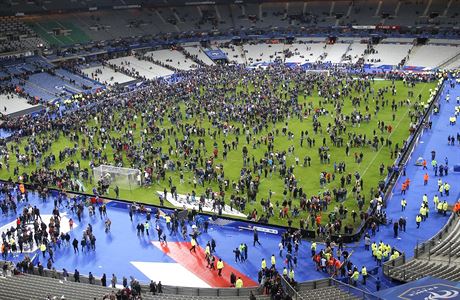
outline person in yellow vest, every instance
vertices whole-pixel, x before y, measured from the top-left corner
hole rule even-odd
[[[237,288],[242,288],[243,286],[243,281],[240,276],[239,278],[238,276],[238,280],[237,278],[235,286]]]
[[[272,254],[271,259],[271,265],[274,266],[276,265],[276,259],[274,254]]]
[[[192,252],[196,253],[196,247],[197,243],[195,239],[193,237],[191,240],[191,248],[189,250],[190,252],[194,251]]]
[[[364,265],[361,270],[361,274],[363,279],[363,284],[366,285],[367,271],[366,267]]]
[[[288,271],[286,267],[284,267],[283,272],[284,273],[282,273],[285,278],[288,274]]]
[[[444,185],[441,184],[439,187],[438,191],[439,191],[441,198],[443,195],[444,189]]]
[[[353,278],[352,282],[354,286],[356,286],[359,279],[359,272],[356,267],[352,275],[352,280]]]
[[[171,230],[171,217],[168,215],[166,215],[165,217],[166,223],[166,227],[167,225],[168,230]]]
[[[262,270],[266,269],[266,262],[264,258],[263,258],[261,262],[261,269],[264,269]]]
[[[437,210],[439,214],[442,214],[443,212],[443,204],[444,203],[441,202],[437,203]]]
[[[222,276],[222,271],[224,267],[224,264],[222,260],[223,259],[219,259],[219,261],[217,263],[218,276]]]
[[[390,256],[390,260],[394,260],[396,258],[394,253]]]
[[[289,276],[290,281],[293,282],[294,280],[294,270],[292,269],[290,269]]]
[[[424,204],[427,203],[428,203],[428,197],[425,193],[422,198]]]
[[[313,242],[311,245],[311,255],[312,257],[315,256],[316,252],[317,245],[316,242]]]
[[[400,254],[398,251],[394,251],[395,258],[397,258],[401,255]]]
[[[401,201],[401,210],[404,211],[405,210],[407,205],[407,201],[403,198]]]
[[[420,228],[420,224],[422,220],[422,218],[420,214],[416,216],[416,219],[417,229]]]
[[[388,253],[391,253],[392,252],[392,248],[390,244],[387,244],[387,245],[386,249]]]
[[[448,208],[448,203],[444,200],[442,209],[443,211],[444,216],[446,216]]]
[[[207,258],[209,257],[211,253],[210,251],[210,247],[209,242],[206,246],[205,251],[205,257]]]
[[[444,184],[444,188],[446,196],[449,196],[450,186],[447,182]]]
[[[374,241],[371,246],[373,257],[374,255],[374,259],[376,259],[376,255],[378,248],[377,250],[377,245]]]
[[[421,216],[423,222],[426,218],[426,209],[422,204],[422,206],[419,211],[420,216]]]
[[[386,249],[385,249],[382,254],[383,261],[386,261],[388,259],[389,253]]]
[[[439,198],[437,194],[433,197],[434,206],[437,207],[439,202]]]
[[[43,256],[44,258],[45,256],[46,250],[47,248],[45,244],[43,242],[40,246],[40,251],[42,252]]]
[[[377,265],[380,266],[381,266],[382,258],[383,253],[382,252],[379,248],[376,253]]]

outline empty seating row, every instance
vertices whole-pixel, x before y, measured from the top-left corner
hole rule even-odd
[[[422,260],[418,259],[414,259],[399,267],[394,268],[389,270],[389,276],[394,279],[405,282],[417,280],[426,276],[432,276],[445,279],[447,280],[458,281],[460,280],[460,268],[459,264],[454,262],[450,263],[448,262],[434,261]]]

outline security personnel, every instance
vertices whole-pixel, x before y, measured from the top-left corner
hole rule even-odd
[[[284,266],[283,273],[282,272],[283,276],[287,276],[288,274],[287,268],[285,267]]]
[[[276,259],[274,255],[275,254],[272,254],[271,259],[271,265],[274,266],[276,265]]]
[[[422,198],[423,199],[423,203],[428,203],[428,197],[425,193]]]
[[[389,253],[387,249],[385,249],[382,254],[383,260],[386,261],[388,259]]]
[[[222,260],[220,258],[219,261],[217,263],[218,276],[222,276],[222,269],[224,268],[224,264]]]
[[[361,272],[361,274],[363,278],[363,284],[366,285],[367,271],[366,267],[364,266],[363,265]]]
[[[442,214],[443,212],[443,202],[439,202],[437,205],[437,209],[439,214]]]
[[[144,225],[145,231],[146,229],[146,234],[149,235],[149,233],[150,225],[148,221],[146,221]]]
[[[266,263],[265,259],[263,258],[261,262],[261,269],[266,269],[267,266]]]
[[[317,246],[316,242],[313,242],[311,245],[311,254],[312,258],[316,253],[316,250]]]
[[[449,196],[450,185],[446,182],[444,185],[444,189],[446,196]]]
[[[353,283],[354,286],[356,286],[359,279],[359,273],[357,269],[355,267],[355,270],[352,275]]]
[[[377,264],[379,266],[381,266],[382,258],[383,254],[381,250],[379,248],[376,252]]]
[[[420,214],[416,216],[416,218],[417,230],[420,226],[420,222],[421,224],[422,218]]]
[[[422,219],[423,222],[426,218],[426,216],[427,212],[426,209],[422,204],[422,206],[419,211],[420,215]]]
[[[403,198],[401,201],[401,208],[403,212],[405,210],[407,205],[407,201]]]
[[[289,278],[291,282],[294,281],[294,271],[292,268],[289,273]]]
[[[373,242],[371,246],[373,257],[374,255],[374,259],[378,258],[377,257],[377,246],[376,242]]]
[[[47,248],[45,244],[43,242],[40,246],[40,251],[42,252],[43,256],[44,258],[45,256],[46,250]]]
[[[238,277],[237,281],[236,279],[235,287],[238,288],[242,288],[243,286],[243,282],[241,278],[242,277]]]
[[[168,230],[171,230],[171,217],[168,215],[166,215],[165,217],[166,223],[166,227],[167,225]]]
[[[442,209],[443,211],[444,216],[446,216],[448,208],[448,202],[447,204],[446,200],[444,200]]]
[[[436,194],[433,198],[434,206],[437,207],[438,207],[439,199],[438,195]]]
[[[208,243],[205,248],[205,254],[206,258],[210,256],[211,252],[210,251],[210,246]]]

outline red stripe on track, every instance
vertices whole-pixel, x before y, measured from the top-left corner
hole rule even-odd
[[[207,262],[205,258],[205,250],[199,246],[196,246],[196,253],[190,253],[191,243],[189,242],[170,242],[166,245],[156,241],[152,241],[152,244],[162,251],[178,263],[204,281],[212,287],[230,287],[230,274],[233,272],[236,276],[236,278],[241,277],[246,288],[259,285],[253,280],[244,274],[240,272],[224,261],[224,267],[222,271],[222,277],[218,276],[217,270],[212,270],[207,267]],[[218,257],[214,255],[215,259],[215,265],[217,266]]]

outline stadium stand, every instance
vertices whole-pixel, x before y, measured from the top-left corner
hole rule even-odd
[[[125,71],[128,71],[128,74],[124,74],[131,77],[142,77],[148,79],[153,79],[162,76],[168,76],[173,74],[174,72],[171,70],[159,65],[152,62],[141,60],[139,58],[132,56],[127,56],[108,60],[108,65],[113,65],[117,67],[125,69]]]
[[[102,286],[99,278],[95,278],[94,284],[89,284],[88,278],[84,276],[80,276],[80,282],[74,282],[73,273],[69,273],[69,278],[64,278],[61,273],[45,269],[40,276],[38,267],[34,267],[33,274],[14,273],[13,266],[9,263],[1,262],[2,268],[0,279],[0,287],[3,292],[17,299],[31,299],[51,297],[55,296],[59,298],[64,295],[67,299],[84,300],[96,298],[101,299],[106,295],[115,294],[124,288],[117,285],[116,288]],[[134,286],[139,285],[143,299],[157,299],[180,300],[184,299],[207,300],[213,299],[230,300],[235,300],[246,299],[252,291],[258,300],[269,300],[269,295],[261,295],[258,288],[243,288],[239,289],[229,288],[214,289],[208,288],[189,288],[183,287],[163,286],[163,293],[154,295],[149,292],[149,286],[140,284],[136,282],[130,282]],[[367,293],[332,279],[315,280],[298,284],[298,289],[297,296],[301,299],[350,300],[363,298]]]
[[[201,47],[197,45],[193,45],[195,46],[186,46],[183,51],[188,54],[192,56],[192,59],[199,63],[200,62],[205,65],[214,65],[214,62],[209,58]]]
[[[246,61],[244,53],[241,46],[237,45],[230,44],[228,41],[227,43],[223,43],[221,44],[217,47],[212,47],[215,49],[219,49],[223,51],[226,55],[229,61],[229,62],[237,64],[246,64]]]
[[[105,85],[112,85],[121,84],[135,80],[135,78],[131,77],[120,72],[118,72],[107,66],[101,65],[96,66],[88,67],[82,69],[83,74],[88,77],[101,83]]]
[[[458,262],[460,262],[460,217],[456,214],[452,214],[449,220],[440,232],[429,240],[417,246],[415,250],[415,258],[407,262],[402,257],[402,262],[389,262],[384,269],[388,276],[396,280],[405,282],[417,280],[426,276],[431,276],[454,281],[460,281],[460,266]]]
[[[383,42],[377,45],[376,45],[369,49],[367,54],[364,58],[366,63],[376,64],[381,65],[388,65],[395,66],[400,65],[402,61],[408,54],[412,47],[412,44],[405,44],[385,43]]]
[[[38,47],[44,47],[49,45],[41,39],[24,23],[19,18],[11,16],[7,16],[5,17],[0,17],[0,52],[4,52],[25,51],[36,49]]]
[[[189,70],[198,67],[196,62],[191,59],[186,57],[184,54],[179,51],[175,50],[163,49],[165,50],[157,50],[148,52],[144,55],[150,57],[161,64],[163,64],[179,70]]]
[[[0,95],[0,102],[2,107],[0,107],[0,114],[4,116],[14,117],[15,116],[33,112],[41,110],[42,106],[38,104],[36,105],[29,104],[26,98],[25,98],[13,93],[5,93]]]
[[[434,68],[440,66],[451,58],[460,55],[460,46],[449,46],[433,45],[429,44],[427,45],[419,46],[415,46],[413,50],[409,55],[409,59],[407,60],[406,65],[411,66],[423,66],[427,68]],[[436,56],[431,54],[436,53]]]
[[[244,54],[249,65],[256,63],[267,62],[274,62],[275,60],[284,61],[284,52],[285,44],[268,44],[262,43],[260,44],[244,44],[243,47]]]

